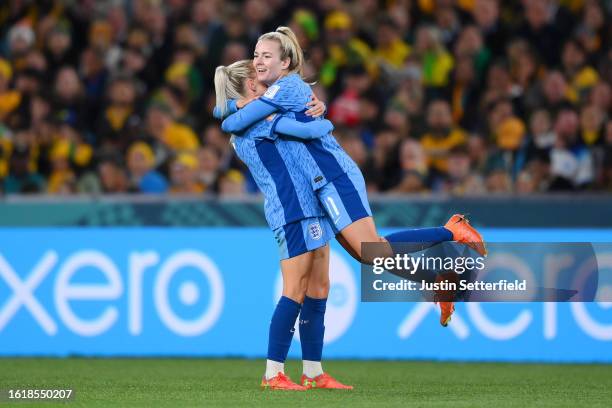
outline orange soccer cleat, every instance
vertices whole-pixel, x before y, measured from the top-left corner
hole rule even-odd
[[[456,293],[456,290],[446,289],[437,289],[435,292],[434,302],[439,304],[441,310],[440,323],[443,327],[446,327],[450,321],[455,309],[453,301]],[[448,283],[452,282],[457,286],[458,282],[457,274],[453,272],[443,274],[436,276],[436,284]]]
[[[487,256],[487,250],[481,234],[473,227],[469,223],[465,216],[460,214],[454,214],[447,222],[444,227],[450,231],[453,236],[453,240],[467,245],[483,256]]]
[[[281,372],[276,375],[268,380],[264,376],[262,380],[261,385],[262,389],[279,390],[304,391],[308,388],[295,383],[287,376]]]
[[[454,304],[453,302],[445,302],[439,301],[441,302],[436,302],[439,304],[441,311],[440,322],[443,327],[446,327],[450,321],[455,309]]]
[[[331,375],[324,373],[314,378],[310,378],[305,375],[302,375],[301,380],[301,384],[307,389],[337,389],[352,390],[353,386],[346,385],[341,383],[335,379]]]

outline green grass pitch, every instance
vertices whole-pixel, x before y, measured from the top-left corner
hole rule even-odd
[[[75,390],[75,400],[57,404],[48,402],[35,404],[23,401],[15,404],[0,401],[0,406],[125,407],[233,407],[237,406],[276,407],[310,406],[315,407],[335,406],[350,407],[484,407],[489,408],[512,407],[610,407],[612,399],[612,365],[557,365],[523,364],[372,361],[324,361],[324,367],[340,380],[355,386],[355,391],[316,390],[303,392],[260,391],[259,384],[264,366],[263,360],[220,359],[98,359],[76,358],[63,359],[3,358],[0,362],[0,389],[19,388],[71,388]],[[289,360],[286,371],[294,380],[298,380],[302,362]]]

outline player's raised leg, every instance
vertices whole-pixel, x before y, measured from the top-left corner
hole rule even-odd
[[[485,255],[486,251],[482,237],[467,221],[462,215],[456,214],[451,217],[445,226],[426,228],[406,229],[382,237],[378,235],[369,205],[363,177],[359,171],[355,171],[337,178],[320,189],[317,193],[319,200],[328,214],[328,218],[337,232],[338,239],[351,255],[361,262],[371,264],[374,257],[392,257],[399,247],[390,245],[396,243],[421,243],[420,251],[438,243],[453,240],[466,244],[478,251],[481,255]],[[434,271],[420,270],[411,272],[407,277],[412,280],[419,281],[424,280],[431,284],[439,278]],[[452,301],[438,301],[441,311],[441,325],[447,325],[454,310],[454,305]],[[375,248],[378,253],[362,253],[362,243],[369,242],[388,243],[389,245],[379,245]]]

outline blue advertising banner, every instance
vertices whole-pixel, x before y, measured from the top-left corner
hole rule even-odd
[[[0,228],[0,355],[173,356],[232,356],[263,357],[266,351],[269,320],[281,289],[277,249],[271,233],[265,228],[213,228],[191,229],[167,228]],[[612,362],[612,302],[460,304],[448,328],[439,327],[437,307],[431,303],[360,303],[360,266],[334,242],[331,259],[331,289],[326,317],[324,358],[356,358],[587,362]],[[612,230],[497,230],[483,230],[487,240],[501,242],[612,242]],[[612,254],[602,251],[597,253],[600,274],[612,274]],[[289,357],[301,357],[297,333]]]

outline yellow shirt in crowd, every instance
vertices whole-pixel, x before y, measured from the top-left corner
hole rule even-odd
[[[465,131],[455,128],[450,131],[445,137],[438,137],[428,133],[424,134],[421,140],[421,144],[427,156],[429,166],[439,171],[444,172],[447,170],[447,155],[451,149],[459,145],[466,143],[467,137]]]

